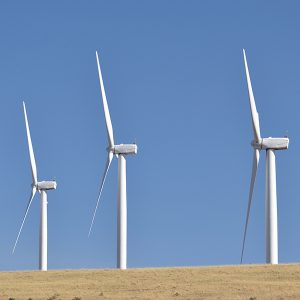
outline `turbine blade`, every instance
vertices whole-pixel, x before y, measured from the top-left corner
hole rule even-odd
[[[97,51],[96,50],[96,55],[98,70],[99,79],[102,97],[103,108],[104,112],[106,125],[108,138],[108,141],[110,148],[114,146],[114,141],[112,124],[111,120],[108,106],[105,92],[102,75],[100,65]]]
[[[18,240],[20,235],[26,218],[30,207],[36,192],[36,188],[37,187],[33,186],[30,198],[28,202],[24,217],[20,228],[14,245],[13,250],[12,252],[14,253]]]
[[[37,170],[34,153],[32,144],[30,132],[27,116],[25,103],[23,100],[23,105],[25,121],[27,137],[29,152],[31,167],[32,175],[33,185],[36,185],[37,183]]]
[[[90,235],[93,225],[96,213],[99,203],[99,202],[103,188],[106,177],[112,160],[113,158],[113,153],[109,151],[108,156],[102,179],[99,193],[94,212],[92,220],[90,227],[88,236],[90,236]]]
[[[255,140],[258,141],[261,139],[260,129],[259,120],[259,116],[256,107],[251,81],[248,67],[247,62],[245,50],[243,48],[243,50],[245,69],[247,80],[248,89],[250,106],[252,119],[252,122],[254,137]]]
[[[260,152],[258,149],[254,149],[253,162],[252,170],[252,174],[251,178],[249,194],[247,212],[245,226],[243,240],[242,251],[241,255],[241,259],[240,263],[242,263],[244,250],[245,243],[247,230],[250,212],[251,206],[252,198],[254,187],[257,172],[258,164],[259,164]]]

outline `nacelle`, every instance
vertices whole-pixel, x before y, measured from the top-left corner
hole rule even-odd
[[[254,141],[251,142],[252,146],[257,149],[267,150],[268,149],[280,150],[284,150],[288,149],[289,141],[290,140],[286,137],[282,138],[274,138],[270,137],[268,138],[264,138],[259,141],[260,142]]]
[[[37,183],[37,189],[40,190],[49,190],[56,189],[57,185],[56,181],[42,181]]]
[[[121,145],[116,145],[110,150],[112,150],[114,154],[125,154],[123,155],[137,154],[137,145],[135,144],[119,144]]]

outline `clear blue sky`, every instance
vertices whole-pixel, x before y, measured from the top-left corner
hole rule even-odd
[[[114,268],[116,263],[117,161],[114,160],[106,183],[91,237],[87,238],[88,231],[106,158],[106,134],[94,51],[99,51],[108,101],[117,143],[130,143],[136,140],[139,147],[138,156],[127,158],[128,220],[128,267],[239,264],[252,161],[252,150],[250,146],[252,135],[247,89],[241,48],[246,49],[256,102],[263,136],[284,136],[288,130],[290,145],[288,151],[277,152],[277,174],[279,229],[279,262],[300,262],[300,201],[299,178],[300,126],[299,122],[300,100],[300,44],[299,39],[300,17],[300,5],[298,1],[113,1],[58,1],[50,3],[35,1],[22,2],[6,2],[0,3],[0,138],[0,183],[0,270],[33,269],[38,268],[39,197],[36,196],[14,256],[11,252],[30,193],[31,177],[22,104],[22,100],[26,101],[29,120],[40,180],[57,179],[58,189],[48,193],[48,265],[50,269],[65,268]],[[264,229],[264,207],[265,155],[262,154],[255,189],[245,253],[245,263],[263,263],[265,258]]]

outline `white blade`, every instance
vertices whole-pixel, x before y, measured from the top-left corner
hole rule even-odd
[[[20,235],[26,218],[30,207],[36,192],[36,187],[33,186],[30,198],[28,202],[24,217],[19,231],[17,237],[17,238],[14,245],[13,252],[14,253],[18,240]]]
[[[255,101],[253,93],[251,81],[247,63],[246,54],[244,49],[243,48],[244,61],[246,74],[247,80],[248,89],[250,106],[252,118],[252,122],[254,137],[256,141],[259,141],[261,138],[260,132],[259,117],[256,107]]]
[[[25,121],[27,136],[29,152],[31,166],[32,174],[33,185],[36,185],[37,183],[37,171],[35,159],[33,149],[30,132],[27,116],[25,102],[23,102],[24,113]]]
[[[97,61],[98,71],[99,78],[101,91],[102,97],[103,106],[105,118],[106,125],[108,137],[108,142],[110,147],[113,147],[114,145],[113,131],[112,124],[108,107],[105,91],[100,66],[97,50],[96,52],[96,57]]]
[[[258,149],[254,149],[253,162],[252,171],[252,175],[251,179],[250,186],[249,194],[247,211],[245,227],[244,232],[243,243],[241,257],[241,261],[240,261],[242,264],[244,249],[245,243],[247,230],[250,212],[252,199],[253,191],[256,177],[258,165],[259,164],[260,152]]]
[[[90,235],[93,225],[95,217],[99,202],[103,188],[106,177],[112,160],[113,158],[113,153],[111,152],[108,153],[108,157],[106,163],[106,164],[103,175],[102,180],[98,197],[96,205],[93,216],[92,221],[90,227],[88,236],[90,236]]]

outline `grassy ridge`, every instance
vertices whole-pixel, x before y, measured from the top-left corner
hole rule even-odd
[[[83,300],[108,299],[207,299],[247,299],[274,299],[278,300],[295,299],[300,299],[300,264],[270,266],[266,265],[238,266],[206,267],[172,268],[142,269],[132,269],[124,271],[118,270],[76,270],[40,272],[36,271],[28,272],[0,272],[0,300],[6,300],[13,297],[17,300],[59,299],[66,300],[79,299]]]

